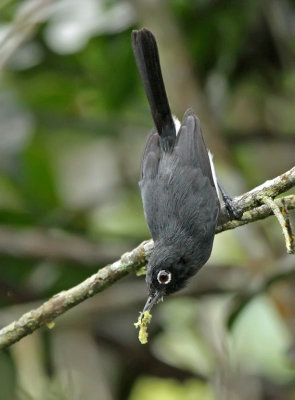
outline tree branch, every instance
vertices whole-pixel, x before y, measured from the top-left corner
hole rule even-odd
[[[243,213],[242,219],[238,220],[232,220],[224,221],[219,224],[216,229],[216,234],[226,230],[231,230],[249,223],[264,219],[268,217],[273,214],[273,210],[269,206],[265,205],[261,205],[261,206],[248,210],[248,205],[245,209],[243,205],[240,209],[244,212]],[[283,208],[287,211],[295,209],[295,195],[290,195],[274,200],[274,201],[281,209]],[[227,212],[223,208],[223,213]],[[236,199],[233,199],[234,204]]]
[[[257,206],[260,204],[260,200],[261,196],[266,196],[274,198],[280,194],[285,192],[295,186],[295,165],[294,167],[277,177],[271,180],[266,181],[266,182],[250,191],[242,195],[235,198],[234,203],[237,207],[241,207],[243,211]]]
[[[152,248],[151,241],[146,241],[130,252],[123,255],[120,260],[101,269],[90,277],[79,284],[68,290],[60,292],[39,307],[22,315],[22,317],[0,330],[0,350],[18,341],[23,337],[31,333],[40,327],[46,324],[51,327],[54,319],[76,305],[100,292],[135,269],[146,264],[146,258]]]
[[[103,268],[89,278],[78,285],[68,290],[60,292],[39,307],[24,314],[17,320],[0,330],[0,349],[6,348],[37,329],[46,324],[50,327],[54,319],[68,310],[105,289],[112,284],[136,269],[145,265],[150,254],[153,248],[153,242],[150,240],[141,244],[135,249],[130,252],[123,255],[120,260]],[[240,221],[229,221],[224,208],[221,211],[221,217],[215,233],[217,233],[265,218],[272,214],[272,210],[266,205],[260,205],[259,198],[266,196],[273,198],[295,186],[295,167],[281,175],[238,197],[233,200],[234,205],[245,213]],[[283,202],[285,212],[295,208],[295,195],[291,195],[275,201],[280,208]]]

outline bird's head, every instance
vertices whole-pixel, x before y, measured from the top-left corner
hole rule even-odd
[[[196,271],[196,269],[187,263],[186,260],[179,251],[170,248],[168,249],[162,248],[158,249],[156,247],[150,258],[147,268],[146,281],[149,293],[149,296],[145,305],[143,312],[151,309],[153,305],[163,300],[164,297],[173,293],[181,289],[185,286],[187,279],[193,275]]]

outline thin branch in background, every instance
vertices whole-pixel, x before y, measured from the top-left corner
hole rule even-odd
[[[14,20],[10,26],[6,34],[0,41],[0,71],[2,70],[18,48],[27,40],[32,37],[38,24],[46,20],[52,11],[51,5],[57,0],[29,0],[21,4],[19,8]]]
[[[16,257],[25,257],[49,260],[66,261],[84,266],[104,265],[112,261],[115,257],[119,257],[126,248],[126,243],[118,244],[99,244],[81,237],[63,232],[60,230],[46,230],[38,228],[19,228],[11,226],[0,225],[0,254],[4,254]]]
[[[60,292],[36,309],[28,312],[23,315],[17,320],[0,330],[0,349],[6,348],[37,329],[46,324],[51,328],[53,320],[70,309],[105,289],[128,274],[145,265],[150,254],[153,249],[153,241],[151,240],[143,243],[130,252],[123,255],[120,260],[103,268],[86,280],[69,290]],[[245,211],[259,204],[259,197],[269,195],[274,197],[295,186],[295,167],[285,173],[269,181],[233,200],[234,205],[238,204],[241,211]],[[284,200],[289,210],[295,203],[295,196],[289,196]],[[266,204],[264,210],[266,214],[265,217],[271,215],[271,210]],[[230,228],[218,225],[216,231],[217,233]],[[247,223],[256,221],[254,212],[251,218],[247,217]],[[235,227],[245,224],[243,220],[241,221],[233,221],[236,223]],[[260,209],[259,219],[263,218]],[[222,209],[223,219],[226,214]]]
[[[271,197],[267,196],[263,196],[262,195],[261,200],[263,202],[271,208],[279,223],[282,229],[283,234],[285,238],[285,242],[288,255],[289,254],[294,254],[294,239],[292,231],[290,222],[288,216],[286,212],[282,212],[279,206],[278,205]]]
[[[251,301],[257,296],[265,292],[273,286],[276,283],[283,280],[294,278],[295,274],[295,269],[293,259],[287,256],[283,259],[273,267],[271,272],[266,275],[268,276],[260,277],[254,277],[252,281],[247,282],[244,286],[244,290],[238,293],[233,300],[233,305],[227,321],[227,325],[230,330],[240,314],[247,304]]]

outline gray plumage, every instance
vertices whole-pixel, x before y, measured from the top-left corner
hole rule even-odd
[[[145,308],[149,308],[162,297],[178,290],[184,286],[188,278],[195,274],[207,261],[211,253],[220,206],[213,178],[208,153],[203,138],[199,121],[192,110],[187,110],[185,114],[177,136],[163,82],[155,37],[147,29],[132,32],[132,43],[137,63],[145,88],[156,127],[149,136],[143,153],[140,186],[145,216],[151,235],[154,239],[155,247],[148,264],[146,279],[150,296]],[[158,275],[164,273],[162,282]]]

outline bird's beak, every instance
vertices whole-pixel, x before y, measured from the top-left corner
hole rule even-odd
[[[150,311],[153,306],[153,305],[157,303],[163,299],[163,294],[160,292],[155,292],[154,294],[149,296],[143,310],[143,314],[142,312],[143,315],[145,311]]]

